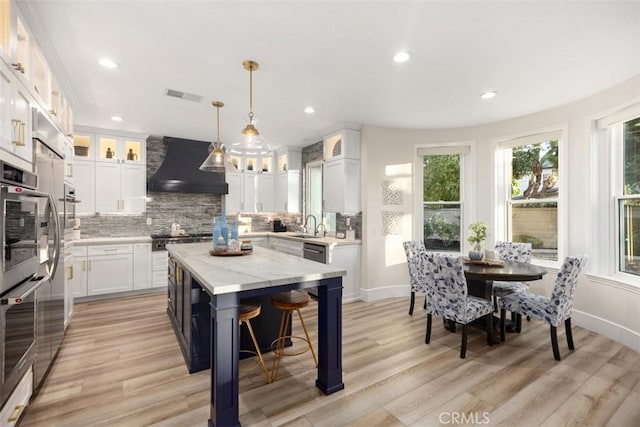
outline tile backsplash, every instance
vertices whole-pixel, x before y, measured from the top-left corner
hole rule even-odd
[[[137,215],[110,215],[98,214],[81,216],[81,238],[141,236],[155,234],[168,234],[174,221],[178,222],[187,233],[210,233],[212,229],[213,219],[221,214],[224,207],[224,199],[222,195],[160,192],[147,192],[148,199],[145,213]],[[273,218],[281,219],[283,224],[287,226],[289,231],[298,231],[303,214],[275,213],[241,214],[239,225],[250,224],[250,231],[271,231]],[[166,155],[166,148],[160,136],[150,136],[147,140],[147,179],[155,173]],[[361,239],[362,213],[346,216],[336,214],[336,231],[343,231],[347,229],[346,218],[350,217],[352,226],[356,231],[356,238]],[[322,142],[303,148],[303,156],[307,162],[313,159],[322,158]],[[230,220],[238,219],[236,215],[227,217]],[[150,218],[151,225],[147,225]]]

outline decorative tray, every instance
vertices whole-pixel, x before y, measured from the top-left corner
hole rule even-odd
[[[247,255],[252,253],[252,250],[229,251],[217,251],[213,249],[209,249],[209,254],[213,256],[238,256]]]
[[[500,267],[504,265],[504,261],[500,260],[491,260],[487,259],[477,260],[473,260],[467,257],[463,257],[463,262],[468,264],[472,264],[488,266],[493,267]]]

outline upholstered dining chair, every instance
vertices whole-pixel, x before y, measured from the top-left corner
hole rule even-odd
[[[493,345],[493,310],[492,301],[468,295],[467,282],[464,274],[462,258],[456,257],[426,253],[418,255],[423,257],[427,272],[431,276],[431,280],[427,281],[427,322],[425,343],[429,344],[431,335],[432,315],[441,316],[446,319],[462,325],[462,337],[460,358],[466,358],[467,338],[467,325],[474,320],[485,317],[487,324],[487,341],[489,345]]]
[[[566,258],[560,270],[557,274],[553,290],[550,297],[534,294],[528,291],[512,293],[501,297],[499,301],[500,309],[500,340],[505,341],[505,322],[506,310],[535,318],[544,321],[550,325],[551,344],[555,360],[561,360],[557,338],[557,327],[563,320],[565,324],[567,344],[570,350],[574,349],[571,327],[571,317],[576,285],[580,274],[586,264],[588,258],[585,254]]]
[[[416,255],[419,253],[426,253],[426,249],[424,245],[423,241],[407,241],[402,243],[406,254],[410,277],[411,295],[409,314],[413,314],[416,292],[425,293],[425,300],[424,307],[426,310],[426,286],[427,276],[422,262],[424,258]]]
[[[530,263],[532,254],[532,243],[507,242],[497,241],[494,250],[499,259],[519,262]],[[494,298],[509,294],[515,292],[524,291],[528,290],[528,286],[521,282],[507,282],[493,281],[493,292]]]

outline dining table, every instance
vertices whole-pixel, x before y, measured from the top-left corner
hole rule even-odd
[[[515,261],[483,259],[484,260],[471,260],[463,257],[463,266],[469,295],[492,300],[494,281],[505,281],[526,282],[540,280],[547,272],[546,268],[534,264]],[[475,326],[486,331],[485,322],[479,321],[471,323]],[[445,328],[455,332],[455,323],[451,322],[445,322]],[[496,330],[499,323],[496,316],[493,323]],[[497,331],[495,331],[494,336],[495,342],[499,342]],[[513,325],[506,330],[513,331]]]

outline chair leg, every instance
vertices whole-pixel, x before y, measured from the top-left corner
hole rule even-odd
[[[505,341],[505,331],[506,327],[505,323],[506,317],[506,310],[501,308],[500,313],[500,341],[503,342]]]
[[[278,337],[276,341],[276,346],[273,363],[271,371],[271,382],[273,382],[278,374],[280,363],[284,353],[285,343],[285,336],[293,314],[289,311],[283,311],[281,317]]]
[[[460,358],[464,359],[466,357],[467,343],[467,326],[466,324],[462,324],[462,341],[461,345]]]
[[[317,367],[318,363],[316,355],[310,338],[305,324],[302,316],[299,309],[296,309],[299,319],[303,328],[304,333],[306,337],[311,352],[315,363],[315,367]]]
[[[258,357],[259,359],[259,364],[261,367],[268,383],[273,382],[270,373],[269,373],[265,363],[263,357],[252,327],[250,321],[244,322],[248,329]]]
[[[409,315],[412,315],[413,313],[415,301],[415,292],[413,291],[412,290],[411,295],[410,304]]]
[[[492,346],[494,342],[493,327],[493,314],[491,313],[485,317],[487,317],[487,341],[489,346]]]
[[[574,346],[572,334],[571,323],[571,318],[567,318],[565,321],[566,338],[569,349],[574,350]]]
[[[425,311],[427,307],[427,296],[425,293],[425,298],[423,308]]]
[[[521,333],[522,327],[522,314],[518,313],[517,313],[515,315],[515,330],[517,333]]]
[[[496,295],[493,295],[493,301],[494,309],[494,313],[496,313],[498,312],[497,297]]]
[[[550,331],[552,347],[554,356],[554,359],[559,361],[562,359],[561,358],[558,345],[557,336],[557,329],[555,326],[551,325],[550,327]]]
[[[432,315],[431,313],[427,313],[427,319],[426,330],[425,343],[428,344],[429,344],[431,335],[432,319]]]

